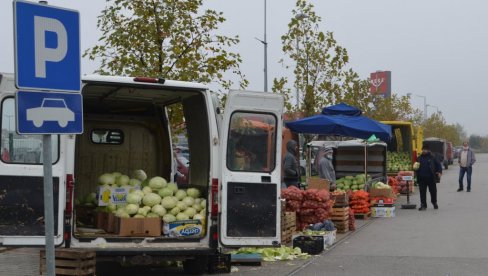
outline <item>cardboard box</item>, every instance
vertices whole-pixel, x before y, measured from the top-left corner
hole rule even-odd
[[[204,227],[204,223],[200,220],[185,220],[181,221],[176,221],[169,223],[164,223],[163,227],[163,231],[164,235],[171,237],[199,237],[203,236],[205,231]]]
[[[371,187],[370,192],[370,197],[373,198],[377,197],[390,198],[396,198],[396,195],[394,194],[392,189],[378,189]]]
[[[98,202],[98,206],[106,206],[110,204],[119,204],[126,203],[126,198],[129,192],[133,190],[139,190],[142,188],[139,186],[117,187],[104,186],[100,186],[98,189],[98,195],[97,193]]]
[[[376,197],[377,198],[372,198],[370,202],[372,206],[377,207],[391,207],[394,205],[395,201],[395,199],[394,198],[390,198]]]
[[[378,217],[376,218],[382,217],[386,218],[395,217],[395,207],[372,207],[371,209],[372,213],[372,217]]]
[[[116,232],[118,232],[119,236],[142,237],[156,237],[161,236],[161,222],[162,222],[160,218],[117,218],[117,224],[116,222],[117,227]]]
[[[117,222],[117,218],[114,213],[104,212],[97,212],[96,221],[96,228],[103,229],[105,232],[110,233],[114,233],[116,232]]]
[[[320,190],[324,189],[328,191],[330,190],[330,185],[329,181],[324,179],[318,178],[307,178],[308,189],[316,189]]]

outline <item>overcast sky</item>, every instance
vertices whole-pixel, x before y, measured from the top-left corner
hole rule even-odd
[[[426,97],[427,104],[437,106],[449,123],[460,123],[469,134],[488,135],[488,124],[483,122],[488,116],[487,76],[488,70],[488,15],[488,2],[480,0],[368,0],[317,0],[311,1],[315,6],[316,13],[322,17],[322,29],[332,31],[340,44],[349,51],[350,64],[364,79],[377,70],[392,70],[392,92],[402,95],[409,93]],[[222,11],[227,20],[220,29],[224,35],[240,35],[241,43],[234,51],[241,53],[243,60],[242,70],[250,82],[249,90],[263,90],[263,46],[254,37],[262,38],[264,30],[264,0],[204,0],[204,7]],[[268,86],[271,87],[273,77],[291,76],[291,72],[285,71],[278,62],[282,57],[280,36],[285,33],[296,0],[267,0],[268,29]],[[94,45],[100,34],[96,28],[96,17],[106,4],[104,0],[51,0],[48,4],[79,10],[81,18],[81,40],[82,50]],[[0,36],[4,38],[0,44],[0,72],[14,72],[13,42],[12,1],[2,0],[0,4]],[[98,65],[87,60],[82,60],[82,74],[92,73]],[[412,96],[412,104],[422,111],[424,101],[422,97]],[[428,115],[437,110],[433,107],[428,107]]]

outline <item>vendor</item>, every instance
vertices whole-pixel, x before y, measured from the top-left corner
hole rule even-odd
[[[315,163],[320,178],[324,179],[329,181],[331,190],[335,190],[336,186],[335,184],[336,180],[335,170],[334,169],[332,161],[333,159],[333,149],[330,147],[321,147],[317,155]]]

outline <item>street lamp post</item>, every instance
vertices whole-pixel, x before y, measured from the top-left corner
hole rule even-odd
[[[427,104],[427,107],[431,107],[436,108],[436,113],[440,112],[439,111],[439,108],[438,107],[433,105]]]
[[[299,85],[297,82],[296,87],[296,99],[297,109],[298,111],[300,107],[299,94]],[[298,21],[308,18],[308,15],[303,13],[299,13],[295,15],[295,19],[300,20]],[[297,58],[297,62],[296,63],[298,67],[299,44],[299,40],[297,36],[296,41]]]
[[[424,108],[423,119],[425,123],[427,120],[427,109],[426,96],[421,95],[417,95],[415,96],[423,98],[424,102]]]
[[[267,33],[266,16],[267,0],[264,0],[264,39],[262,40],[258,38],[255,37],[255,39],[262,43],[264,47],[264,92],[267,92],[268,90],[268,83],[267,79],[268,74],[267,61],[267,49],[268,45],[267,40]]]

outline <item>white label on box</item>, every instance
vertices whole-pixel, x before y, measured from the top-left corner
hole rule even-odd
[[[106,206],[109,204],[121,204],[126,203],[126,198],[128,194],[128,193],[134,190],[140,190],[140,186],[113,187],[106,186],[102,186],[100,187],[99,188],[97,197],[98,199],[98,206]]]
[[[402,180],[407,181],[412,181],[413,180],[413,176],[402,176]]]
[[[203,226],[201,220],[185,220],[181,221],[176,221],[168,223],[164,223],[163,229],[163,233],[171,237],[198,237],[202,235],[203,231]]]
[[[395,207],[372,207],[372,216],[375,217],[382,217],[386,218],[391,217],[395,217]]]

